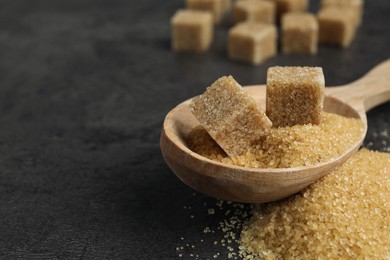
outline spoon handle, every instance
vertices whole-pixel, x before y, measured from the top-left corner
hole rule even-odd
[[[367,111],[374,107],[383,103],[390,100],[390,58],[375,67],[371,70],[365,75],[361,78],[349,84],[339,87],[328,88],[326,94],[327,95],[338,99],[344,102],[357,109]]]

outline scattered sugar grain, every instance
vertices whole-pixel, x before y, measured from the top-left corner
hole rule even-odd
[[[389,134],[387,129],[384,129],[384,130],[380,132],[380,135],[384,137],[389,137]]]
[[[215,231],[211,230],[210,226],[206,226],[201,232],[202,236],[200,240],[197,240],[198,244],[195,241],[191,243],[187,238],[185,239],[187,243],[183,243],[184,247],[179,247],[179,250],[176,249],[176,253],[177,257],[184,258],[207,259],[213,259],[215,254],[220,259],[237,259],[238,252],[233,249],[238,248],[239,242],[238,238],[242,228],[243,223],[248,220],[247,218],[248,214],[252,207],[245,207],[245,205],[240,203],[236,203],[228,201],[219,200],[213,205],[210,203],[202,203],[205,208],[205,213],[209,208],[221,210],[221,215],[217,214],[220,216],[224,216],[222,220],[219,221]],[[203,252],[203,247],[206,242],[213,245],[214,250],[207,253]],[[218,216],[210,215],[209,218],[214,218]],[[203,253],[200,257],[199,252]],[[185,240],[182,236],[181,240]],[[219,251],[222,247],[223,251]],[[224,215],[228,212],[227,216]],[[218,240],[214,239],[222,238]],[[179,256],[180,253],[183,256]]]

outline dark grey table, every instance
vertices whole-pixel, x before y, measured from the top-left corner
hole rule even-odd
[[[228,205],[222,210],[217,207],[218,201],[193,191],[180,182],[166,165],[160,152],[159,139],[162,122],[167,112],[180,102],[200,93],[220,75],[232,74],[243,85],[265,83],[266,68],[275,65],[296,65],[323,66],[328,86],[345,84],[362,76],[372,67],[390,56],[390,2],[386,0],[366,1],[364,21],[353,44],[347,50],[320,46],[318,56],[280,55],[257,67],[229,61],[226,55],[227,22],[218,27],[211,50],[203,54],[176,54],[171,52],[169,19],[175,11],[183,6],[183,1],[65,0],[6,1],[0,0],[0,258],[43,259],[158,259],[187,258],[192,254],[200,259],[217,257],[224,260],[228,251],[213,241],[222,239],[223,234],[216,227],[234,205]],[[389,130],[390,102],[368,112],[369,132],[365,143],[373,149],[389,151],[390,139],[383,133]],[[215,215],[208,215],[207,208],[215,208]],[[216,232],[204,234],[205,226]],[[313,0],[311,10],[316,10],[317,2]]]

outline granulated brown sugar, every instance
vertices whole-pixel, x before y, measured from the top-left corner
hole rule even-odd
[[[363,123],[357,119],[343,117],[339,115],[323,112],[321,115],[321,123],[317,125],[308,124],[304,125],[297,125],[290,127],[271,128],[268,134],[252,144],[248,149],[246,154],[232,158],[228,156],[222,150],[202,127],[197,127],[190,133],[187,141],[190,149],[195,152],[207,158],[224,163],[247,167],[266,168],[288,168],[313,165],[328,161],[340,155],[357,142],[363,133]]]
[[[194,214],[196,219],[206,215],[207,219],[199,231],[202,235],[200,240],[195,239],[188,234],[182,234],[175,245],[175,250],[177,258],[192,259],[346,259],[360,259],[352,253],[358,254],[365,259],[389,259],[389,225],[388,217],[390,212],[389,203],[389,191],[390,154],[362,150],[348,160],[342,167],[300,193],[283,201],[261,205],[234,203],[227,201],[204,202],[191,200],[190,205],[183,206],[183,210],[188,211],[188,221],[194,220],[190,216]],[[195,208],[203,208],[203,213],[199,215],[194,213]],[[221,216],[225,216],[213,225],[211,220]],[[209,213],[210,209],[214,211],[215,215]]]
[[[390,259],[390,223],[389,219],[390,211],[390,154],[361,150],[338,169],[298,194],[283,201],[257,206],[253,211],[253,215],[249,223],[243,227],[240,240],[240,255],[245,259],[304,259],[363,259]]]

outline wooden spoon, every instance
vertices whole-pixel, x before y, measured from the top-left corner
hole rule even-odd
[[[229,165],[208,159],[193,152],[189,149],[186,142],[189,132],[195,127],[200,124],[192,114],[188,106],[191,100],[181,103],[167,114],[163,125],[160,142],[161,150],[168,165],[183,182],[198,191],[216,198],[232,201],[254,203],[274,201],[287,197],[301,190],[330,172],[343,163],[358,150],[364,139],[367,129],[367,121],[365,112],[377,105],[390,100],[390,60],[387,60],[374,68],[362,78],[344,86],[329,88],[325,88],[324,110],[348,117],[360,118],[365,123],[365,128],[359,141],[352,146],[340,156],[328,162],[306,167],[270,169],[262,168],[249,168]],[[243,88],[264,108],[266,92],[266,85],[257,85]]]

